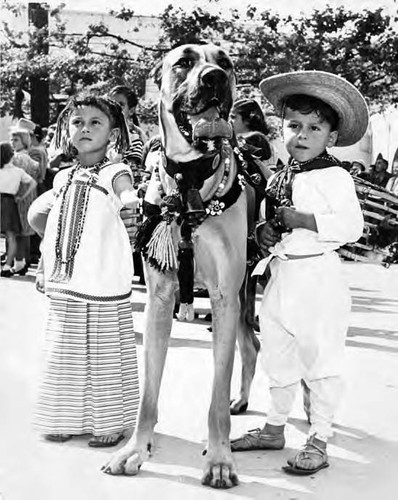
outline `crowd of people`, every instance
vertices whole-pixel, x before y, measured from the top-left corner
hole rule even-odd
[[[117,85],[107,96],[86,95],[71,98],[46,137],[41,127],[22,117],[10,132],[10,142],[1,143],[0,191],[1,195],[1,225],[7,244],[1,275],[7,277],[24,274],[34,260],[32,235],[39,235],[41,260],[39,264],[40,288],[50,298],[46,333],[46,355],[36,415],[36,425],[48,441],[64,442],[77,435],[90,434],[89,447],[115,446],[135,424],[138,405],[138,377],[132,309],[130,298],[134,268],[141,267],[140,257],[134,258],[131,249],[139,216],[140,198],[151,170],[151,154],[160,149],[158,136],[147,142],[136,117],[137,96],[126,87]],[[357,90],[342,79],[331,74],[334,92],[327,91],[326,76],[317,72],[297,72],[295,84],[302,92],[291,93],[292,74],[287,80],[283,75],[265,80],[260,87],[264,95],[272,101],[273,78],[279,78],[278,87],[282,94],[274,105],[281,115],[285,146],[290,156],[289,165],[275,168],[274,152],[267,138],[268,128],[261,109],[255,100],[243,99],[236,102],[232,110],[231,121],[237,138],[247,146],[270,184],[267,189],[274,194],[283,188],[290,198],[288,205],[275,204],[271,218],[257,228],[257,239],[267,256],[266,269],[272,275],[267,277],[260,314],[260,327],[265,347],[264,365],[270,380],[272,406],[264,428],[248,433],[232,442],[232,450],[281,449],[285,444],[284,430],[300,380],[306,380],[311,396],[311,427],[307,441],[285,468],[287,472],[299,474],[314,473],[328,465],[327,442],[330,437],[339,390],[341,368],[350,307],[350,299],[335,249],[349,241],[356,241],[363,232],[363,218],[351,176],[362,178],[398,194],[398,164],[389,175],[387,162],[380,154],[373,167],[367,168],[361,159],[343,165],[326,151],[328,147],[352,145],[363,136],[367,122],[367,109]],[[348,119],[345,111],[352,103],[339,100],[342,95],[350,95],[359,103]],[[287,173],[296,175],[294,184],[287,185]]]
[[[388,170],[389,165],[387,161],[380,152],[377,156],[374,164],[367,166],[364,160],[358,159],[351,162],[343,162],[343,167],[350,172],[351,175],[367,181],[377,186],[379,186],[396,195],[398,195],[398,160],[394,160],[391,171],[391,174]]]

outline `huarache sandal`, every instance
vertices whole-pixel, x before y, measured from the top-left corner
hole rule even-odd
[[[315,437],[311,436],[305,445],[302,450],[300,450],[292,460],[288,460],[288,465],[281,468],[287,473],[302,476],[312,475],[325,468],[329,467],[328,458],[326,450],[316,445],[314,442]],[[311,468],[304,468],[299,465],[304,461],[310,461],[313,463],[318,464]],[[320,458],[322,462],[318,463]]]
[[[93,436],[88,442],[88,446],[96,448],[112,447],[115,446],[124,439],[124,435],[121,433],[119,434],[105,435],[97,436]]]
[[[65,442],[73,438],[71,437],[73,436],[66,434],[47,434],[44,436],[46,440],[53,442],[57,442],[60,443]]]
[[[285,439],[283,433],[273,434],[263,431],[259,428],[250,430],[245,434],[239,438],[231,440],[231,452],[241,451],[262,450],[279,450],[284,448],[285,444]]]

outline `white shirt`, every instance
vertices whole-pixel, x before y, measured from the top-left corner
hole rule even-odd
[[[293,182],[292,195],[293,205],[297,210],[313,214],[317,223],[318,232],[302,228],[293,229],[291,233],[284,233],[281,240],[269,251],[278,255],[288,254],[297,255],[305,255],[330,252],[337,249],[347,243],[357,241],[362,235],[364,223],[363,215],[357,196],[353,179],[343,168],[337,166],[305,172],[296,175]]]
[[[29,183],[33,180],[31,176],[25,172],[22,168],[17,167],[11,162],[4,165],[0,170],[0,193],[8,194],[12,195],[16,195],[19,189],[21,183]]]
[[[395,175],[389,179],[386,185],[386,189],[396,195],[398,195],[398,175]]]

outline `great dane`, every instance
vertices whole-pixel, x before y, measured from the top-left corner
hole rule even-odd
[[[181,283],[178,279],[178,268],[183,264],[176,255],[188,248],[194,254],[195,268],[208,290],[212,309],[212,320],[214,363],[214,376],[208,422],[208,438],[202,483],[215,488],[229,488],[239,483],[230,448],[230,386],[236,340],[238,334],[243,368],[243,379],[240,399],[234,403],[233,413],[246,404],[259,346],[257,339],[245,320],[245,311],[240,306],[245,293],[240,293],[245,277],[248,228],[248,214],[253,208],[253,197],[245,186],[246,164],[237,147],[232,143],[233,133],[228,118],[235,94],[235,77],[233,65],[228,54],[215,45],[183,45],[169,52],[164,59],[161,71],[159,113],[162,148],[161,160],[150,181],[146,195],[147,234],[145,239],[146,275],[148,297],[145,314],[144,351],[144,377],[138,419],[135,431],[128,443],[115,454],[103,468],[106,473],[135,475],[149,455],[153,441],[154,429],[158,416],[157,403],[172,323],[175,291]]]

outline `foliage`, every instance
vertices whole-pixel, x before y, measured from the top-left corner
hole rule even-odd
[[[54,120],[59,110],[56,102],[65,102],[66,98],[84,89],[91,89],[105,92],[115,85],[123,84],[135,90],[138,95],[143,95],[145,90],[145,80],[153,64],[152,56],[132,41],[113,34],[104,24],[90,25],[84,35],[67,34],[63,18],[63,6],[48,11],[50,30],[45,33],[49,49],[48,54],[42,52],[44,30],[30,25],[28,35],[24,31],[18,32],[3,20],[1,27],[2,75],[0,115],[8,113],[20,114],[21,110],[14,110],[14,96],[19,89],[30,92],[32,77],[50,81],[50,100],[52,104],[50,121]],[[22,16],[27,19],[26,6],[6,0],[5,7],[16,16]],[[134,56],[126,48],[129,44],[138,47],[138,53]],[[102,43],[99,50],[97,41],[99,37]]]
[[[314,10],[310,16],[295,18],[289,17],[283,18],[270,10],[258,12],[256,8],[250,6],[242,17],[237,10],[232,10],[229,19],[220,14],[209,16],[199,7],[189,15],[181,9],[170,6],[161,16],[163,33],[162,44],[171,46],[202,39],[228,47],[234,60],[239,82],[257,87],[262,78],[279,73],[297,70],[321,70],[339,74],[358,87],[375,109],[391,103],[398,103],[398,37],[397,33],[398,17],[393,18],[380,9],[352,12],[343,7],[335,8],[328,6],[322,10]]]
[[[225,47],[231,54],[235,64],[240,93],[254,93],[263,78],[278,73],[294,70],[318,69],[339,74],[357,86],[366,97],[374,110],[391,103],[398,103],[398,38],[397,33],[398,17],[393,18],[380,9],[352,12],[343,7],[315,10],[307,17],[283,17],[270,10],[259,11],[249,5],[244,15],[233,9],[227,15],[210,13],[204,8],[195,8],[190,12],[169,5],[161,15],[161,35],[157,43],[149,47],[141,47],[132,36],[126,40],[103,23],[89,26],[84,35],[68,34],[63,17],[63,6],[50,10],[50,32],[30,26],[29,31],[18,32],[3,20],[1,24],[2,77],[0,110],[2,114],[12,111],[17,88],[29,91],[32,78],[49,79],[52,102],[86,88],[106,92],[112,85],[123,83],[136,90],[139,96],[143,96],[145,80],[154,64],[160,61],[164,51],[183,43],[202,41],[211,41]],[[149,124],[156,119],[155,104],[143,101],[140,105],[141,119]],[[15,16],[21,16],[27,7],[16,1],[3,0],[3,8]],[[110,11],[115,18],[128,22],[134,17],[134,10],[123,8],[118,12]],[[135,47],[134,56],[129,48]],[[49,50],[45,51],[47,41]]]

